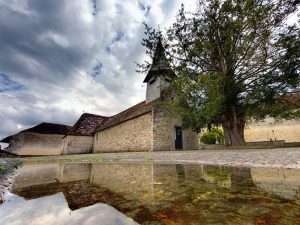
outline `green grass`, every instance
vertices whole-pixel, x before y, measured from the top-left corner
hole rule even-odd
[[[5,171],[5,167],[4,166],[0,166],[0,172],[1,172]]]
[[[13,167],[16,169],[20,166],[20,162],[12,162],[11,165]]]

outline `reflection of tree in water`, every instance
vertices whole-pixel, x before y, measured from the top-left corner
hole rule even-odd
[[[210,177],[213,181],[213,182],[218,184],[222,186],[226,186],[226,185],[230,180],[230,169],[226,167],[212,166],[210,166],[204,165],[203,168],[204,173]]]
[[[49,180],[54,183],[45,183],[43,166],[35,167],[31,179],[27,179],[34,168],[29,168],[28,173],[23,173],[23,179],[19,178],[19,189],[14,189],[15,193],[28,199],[50,195],[59,192],[63,192],[70,208],[74,210],[101,202],[112,206],[141,224],[191,224],[200,221],[204,224],[229,222],[233,224],[260,224],[276,224],[281,218],[276,216],[292,210],[290,202],[278,202],[278,197],[268,196],[254,186],[250,168],[240,168],[202,165],[146,164],[121,164],[105,164],[89,165],[75,164],[58,167],[44,167],[49,169],[60,168],[62,173],[50,173]],[[26,184],[39,177],[41,184],[33,186]],[[300,212],[299,207],[293,207],[295,217],[300,215],[296,210]],[[55,174],[60,178],[55,181],[51,175]]]
[[[231,188],[234,189],[239,189],[243,188],[244,190],[247,189],[254,188],[255,186],[252,177],[251,172],[251,168],[238,168],[232,167],[231,169],[230,167],[231,181]]]
[[[176,164],[176,170],[178,178],[178,182],[180,183],[185,181],[185,173],[184,166],[180,164]]]
[[[242,168],[228,167],[218,166],[208,165],[204,165],[203,168],[204,173],[212,179],[213,183],[215,183],[221,186],[227,186],[230,182],[230,188],[233,189],[246,188],[250,188],[254,187],[254,185],[251,174],[251,169],[249,168]]]

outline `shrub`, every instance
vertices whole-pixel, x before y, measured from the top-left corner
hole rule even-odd
[[[223,143],[224,141],[224,135],[223,131],[219,128],[218,127],[214,127],[209,131],[207,131],[202,134],[200,139],[202,143],[207,144],[216,144],[216,141],[220,142],[218,143]]]
[[[213,133],[212,133],[208,131],[207,131],[202,134],[200,139],[202,143],[207,144],[214,144],[216,143],[216,139]]]

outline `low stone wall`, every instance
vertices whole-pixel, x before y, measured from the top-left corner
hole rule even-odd
[[[42,134],[27,132],[24,132],[14,135],[10,141],[8,151],[14,154],[21,155],[60,155],[61,153],[61,143],[63,136],[64,135],[48,134]]]
[[[170,151],[175,150],[175,126],[181,126],[181,121],[177,118],[172,115],[167,109],[163,109],[159,107],[154,107],[153,112],[153,151],[165,151],[169,150]],[[183,130],[183,149],[188,150],[199,149],[199,139],[197,133],[190,130]]]
[[[152,126],[152,118],[151,113],[147,113],[138,117],[108,128],[95,134],[93,149],[93,152],[115,152],[138,151],[151,151]]]
[[[263,169],[255,168],[251,168],[251,173],[253,181],[256,187],[259,191],[263,191],[271,195],[275,195],[281,197],[285,199],[299,199],[300,195],[299,191],[300,183],[299,176],[300,178],[300,170],[280,169],[280,170],[273,168],[267,168]]]
[[[299,142],[300,140],[300,120],[286,120],[281,122],[277,122],[272,118],[267,118],[267,119],[261,122],[249,124],[245,129],[245,140],[248,142],[252,142],[276,140],[283,140],[286,142]]]
[[[68,135],[64,137],[62,141],[62,151],[61,149],[62,154],[80,154],[91,153],[93,148],[93,137],[91,136],[82,136]]]
[[[274,141],[262,141],[250,142],[246,142],[246,147],[249,146],[259,146],[274,147],[284,147],[285,145],[285,141],[283,140],[278,140]]]

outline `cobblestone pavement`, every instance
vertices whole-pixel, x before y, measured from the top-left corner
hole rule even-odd
[[[157,162],[187,163],[211,164],[218,165],[234,166],[255,167],[261,167],[284,168],[295,168],[300,169],[300,148],[278,148],[276,149],[266,149],[222,150],[206,150],[183,152],[162,152],[152,153],[142,154],[144,153],[133,155],[134,154],[123,155],[118,157],[118,161],[148,161],[146,160]],[[112,157],[107,159],[109,161],[116,161],[116,157]]]
[[[188,163],[209,164],[231,166],[256,167],[287,168],[291,168],[300,169],[300,147],[296,148],[287,148],[265,149],[246,149],[234,150],[230,149],[222,150],[205,150],[183,151],[149,152],[138,152],[116,153],[102,153],[90,154],[74,155],[52,156],[21,158],[19,159],[25,163],[46,162],[107,162],[105,161],[114,162],[142,162],[153,161],[159,163]]]

